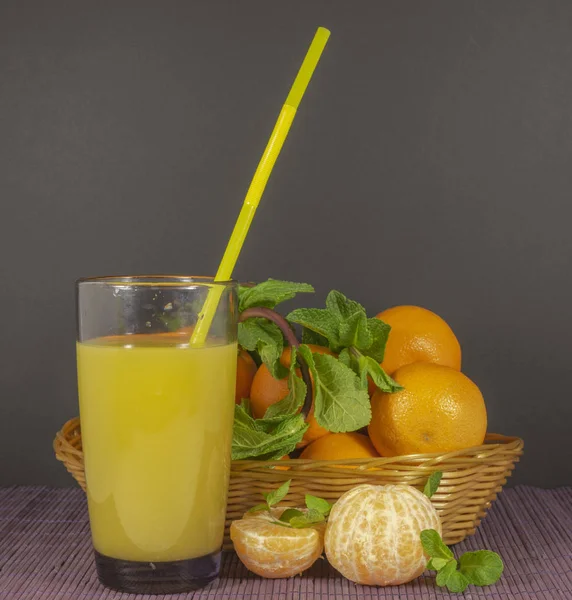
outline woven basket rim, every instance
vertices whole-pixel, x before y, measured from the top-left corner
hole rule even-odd
[[[487,433],[484,444],[448,452],[422,453],[389,457],[379,457],[355,459],[321,460],[294,458],[285,463],[281,460],[264,461],[251,459],[231,461],[233,471],[251,470],[253,468],[284,467],[302,469],[310,468],[318,463],[322,468],[353,465],[358,469],[367,469],[400,463],[400,465],[409,464],[419,467],[428,462],[433,464],[456,458],[480,458],[478,455],[484,455],[482,458],[494,456],[495,451],[521,453],[524,446],[523,438],[493,433]],[[79,456],[83,454],[82,449],[75,448],[70,442],[67,436],[80,437],[80,417],[74,417],[66,422],[56,434],[53,444],[54,450],[57,456],[63,454],[75,454]]]

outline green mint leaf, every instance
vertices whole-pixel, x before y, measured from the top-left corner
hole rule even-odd
[[[328,340],[326,345],[335,351],[339,349],[340,345],[339,334],[339,321],[336,316],[326,309],[312,308],[301,308],[295,310],[288,314],[286,318],[289,322],[296,323]]]
[[[443,567],[439,571],[436,578],[436,582],[439,587],[445,586],[449,580],[453,572],[455,572],[457,568],[457,561],[454,559],[449,559]]]
[[[302,408],[307,392],[307,386],[300,376],[296,373],[297,361],[297,351],[295,347],[291,347],[291,360],[288,383],[289,391],[288,395],[278,402],[268,407],[264,416],[265,419],[271,419],[277,417],[296,414]]]
[[[246,413],[240,405],[236,405],[233,430],[232,449],[232,460],[252,459],[275,460],[293,451],[301,440],[308,427],[301,415],[256,420]]]
[[[443,471],[434,471],[429,477],[425,485],[423,492],[430,499],[436,492],[438,488],[443,475]]]
[[[465,576],[459,571],[455,569],[451,574],[447,583],[447,587],[450,592],[455,593],[463,593],[466,589],[469,584],[469,582]]]
[[[258,351],[259,344],[274,344],[279,343],[283,345],[283,338],[282,333],[276,325],[265,319],[261,318],[252,318],[238,324],[238,341],[240,346],[249,351]],[[276,330],[281,333],[279,337],[276,333]]]
[[[329,347],[329,340],[323,336],[303,326],[302,331],[302,343],[307,344],[311,344],[325,347]]]
[[[268,506],[271,507],[277,504],[285,498],[289,490],[291,479],[282,484],[279,488],[268,493],[262,493],[266,501]]]
[[[388,375],[385,372],[377,361],[368,356],[360,355],[358,361],[359,369],[362,380],[362,384],[367,388],[367,379],[368,375],[371,377],[374,383],[381,391],[391,393],[402,390],[404,388],[401,386]]]
[[[261,360],[267,367],[275,379],[282,379],[287,376],[288,371],[279,361],[282,351],[278,352],[278,347],[274,346],[266,345],[259,350]]]
[[[339,353],[338,358],[339,361],[346,366],[353,369],[353,363],[352,356],[348,348],[345,348]]]
[[[450,549],[445,545],[437,531],[432,529],[428,529],[421,532],[420,537],[424,551],[432,558],[454,559],[454,556]]]
[[[437,558],[431,558],[427,566],[428,571],[429,570],[434,570],[438,571],[440,570],[453,559]]]
[[[279,459],[293,451],[302,440],[304,434],[308,427],[302,415],[299,414],[291,416],[285,417],[276,425],[272,429],[268,429],[267,433],[270,437],[270,449],[263,454],[265,460],[270,460]],[[271,452],[274,458],[268,457]]]
[[[246,512],[250,513],[259,512],[263,511],[268,510],[268,505],[265,503],[261,503],[263,504],[259,504],[251,508]]]
[[[339,328],[339,333],[340,345],[346,347],[353,346],[359,349],[365,349],[370,347],[373,341],[373,338],[369,330],[365,311],[359,311],[354,313],[349,317],[340,323]]]
[[[242,403],[239,405],[235,405],[235,412],[234,421],[235,425],[242,426],[255,429],[255,420],[246,409]]]
[[[297,509],[293,508],[288,508],[284,510],[284,511],[281,515],[279,520],[286,523],[290,523],[290,520],[295,517],[305,516],[303,512]]]
[[[422,544],[425,551],[431,558],[426,568],[438,571],[436,582],[441,587],[446,585],[449,590],[454,593],[463,593],[469,584],[484,586],[496,583],[501,576],[504,568],[503,562],[499,555],[494,552],[486,550],[465,553],[460,557],[459,561],[455,560],[452,552],[443,542],[435,530],[422,530],[420,535]]]
[[[446,586],[451,593],[461,593],[465,591],[469,583],[468,579],[459,571],[457,569],[457,561],[453,559],[448,562],[438,573],[436,579],[437,585],[441,587]]]
[[[299,283],[270,279],[253,287],[249,287],[239,286],[238,294],[239,298],[239,312],[254,307],[264,307],[272,309],[278,304],[286,300],[294,298],[297,293],[314,293],[314,287],[305,283]]]
[[[290,519],[290,525],[295,528],[305,528],[315,524],[320,523],[325,521],[325,516],[320,512],[314,509],[310,509],[303,515],[298,517],[294,517]]]
[[[252,318],[238,324],[238,343],[247,350],[252,351],[257,351],[261,359],[268,368],[274,377],[278,379],[284,378],[288,373],[287,369],[283,367],[279,361],[283,351],[284,345],[283,335],[278,326],[264,318]]]
[[[364,307],[358,303],[349,299],[340,292],[333,290],[328,294],[326,301],[327,311],[338,324],[339,336],[338,345],[341,347],[335,349],[339,351],[342,347],[354,346],[360,349],[365,349],[370,347],[373,342],[373,337],[368,326],[367,316]]]
[[[250,399],[246,398],[241,398],[240,406],[250,417],[252,413],[251,410],[251,406]]]
[[[314,387],[314,414],[318,424],[332,432],[345,432],[358,430],[368,425],[371,419],[371,408],[367,391],[361,388],[360,380],[352,370],[333,357],[328,355],[313,354],[307,346],[303,345],[298,350],[312,372]]]
[[[302,407],[306,396],[307,387],[303,380],[295,373],[290,373],[288,384],[290,390],[287,396],[278,402],[268,407],[264,416],[265,419],[296,414],[298,410]]]
[[[325,516],[326,516],[330,513],[332,506],[327,500],[309,494],[305,494],[305,502],[308,509],[312,510],[316,510]]]
[[[387,341],[391,328],[388,324],[376,318],[369,318],[367,321],[369,331],[372,337],[372,344],[366,349],[362,350],[363,354],[372,358],[378,363],[381,363],[383,360]]]
[[[460,572],[465,576],[469,583],[480,586],[484,586],[493,584],[497,582],[501,576],[504,568],[503,561],[497,553],[486,550],[472,552],[468,552],[462,555],[459,560]]]
[[[361,313],[365,314],[365,310],[363,306],[356,302],[349,299],[340,292],[333,289],[328,295],[326,299],[326,307],[333,315],[337,316],[339,321],[344,321],[348,319],[356,313]]]
[[[280,460],[282,457],[296,449],[298,442],[293,443],[290,442],[286,445],[276,445],[273,450],[265,454],[250,457],[250,459],[254,459],[263,461],[267,461]]]

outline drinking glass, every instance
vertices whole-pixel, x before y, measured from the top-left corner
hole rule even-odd
[[[80,413],[90,523],[98,575],[104,585],[122,591],[140,593],[171,593],[188,591],[205,585],[218,575],[224,528],[229,474],[237,356],[237,303],[235,282],[214,282],[212,278],[169,276],[131,276],[82,279],[77,284],[78,327],[77,358]],[[198,347],[190,344],[190,338],[206,296],[213,287],[220,298],[206,341]]]

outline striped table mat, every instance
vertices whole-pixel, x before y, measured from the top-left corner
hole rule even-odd
[[[203,590],[186,595],[166,596],[137,596],[118,593],[102,588],[95,575],[84,494],[79,489],[56,489],[44,487],[0,488],[0,600],[38,600],[147,599],[238,600],[249,599],[272,600],[379,599],[431,600],[458,597],[436,586],[433,575],[426,574],[408,585],[385,588],[358,586],[340,576],[322,559],[302,576],[284,580],[264,580],[247,572],[233,553],[225,555],[220,579]],[[456,553],[484,548],[499,551],[505,563],[505,574],[495,586],[484,588],[469,587],[462,598],[572,600],[572,488],[545,490],[521,486],[502,492],[476,534],[454,548]]]

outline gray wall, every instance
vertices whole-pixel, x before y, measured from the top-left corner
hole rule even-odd
[[[332,28],[332,37],[273,174],[236,271],[236,277],[253,280],[275,277],[312,282],[318,290],[315,305],[334,287],[361,301],[372,314],[393,304],[416,303],[438,312],[451,324],[463,344],[465,372],[480,385],[488,404],[491,430],[525,437],[527,452],[512,481],[548,486],[572,483],[570,341],[572,337],[570,263],[572,240],[570,233],[572,177],[572,4],[569,0],[331,1],[256,1],[82,2],[1,0],[0,7],[0,253],[2,279],[0,354],[0,484],[71,484],[70,479],[51,454],[52,436],[64,421],[77,413],[74,354],[74,279],[85,275],[156,272],[213,274],[258,159],[311,36],[318,24]]]

